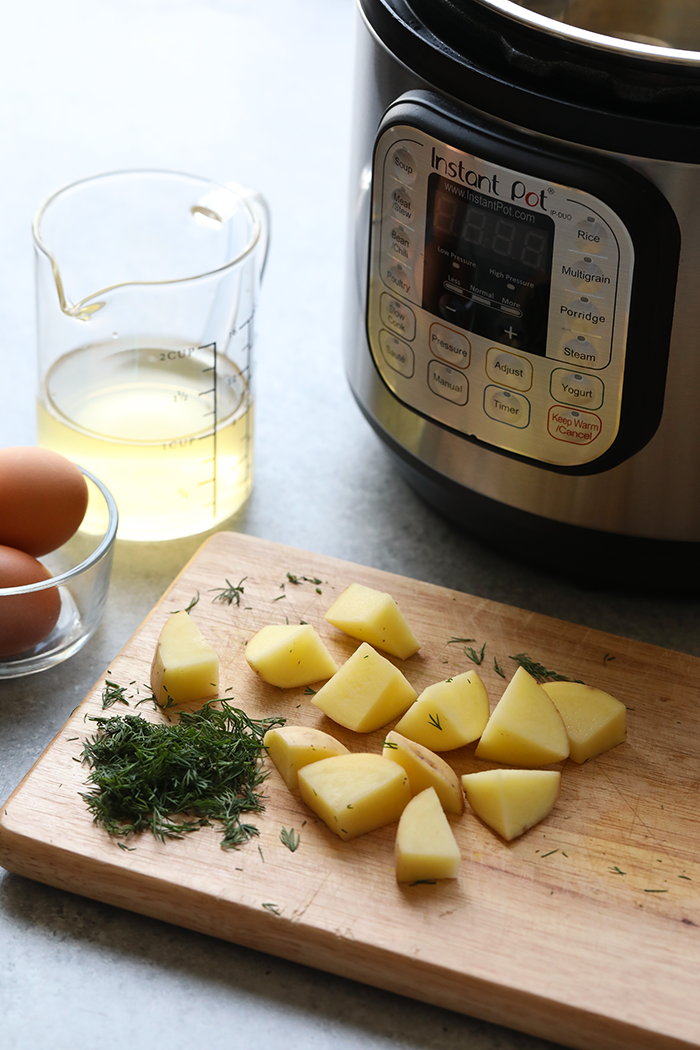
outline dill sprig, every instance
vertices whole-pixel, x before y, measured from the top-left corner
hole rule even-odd
[[[554,681],[572,681],[580,683],[580,679],[574,679],[551,670],[534,660],[526,653],[522,653],[508,657],[517,663],[534,678],[537,682]]]
[[[465,646],[463,652],[479,667],[483,662],[486,645],[486,643],[484,643],[478,653],[472,646]]]
[[[233,585],[227,577],[226,580],[226,587],[220,588],[212,588],[211,591],[216,592],[212,602],[218,601],[230,605],[234,603],[239,607],[241,598],[244,592],[243,584],[248,577],[243,577],[240,581],[238,585]]]
[[[97,824],[110,834],[122,837],[148,829],[159,841],[179,837],[217,821],[223,828],[222,848],[235,848],[259,833],[256,826],[242,822],[242,814],[263,811],[263,795],[257,790],[268,774],[262,765],[264,732],[285,722],[283,718],[252,719],[242,711],[218,700],[222,709],[213,708],[213,700],[196,712],[183,712],[175,724],[153,723],[137,715],[90,718],[99,727],[96,734],[84,742],[82,760],[90,766],[90,790],[80,793]]]
[[[129,706],[129,702],[126,697],[126,687],[118,685],[119,684],[106,678],[104,688],[102,694],[102,708],[106,709],[112,706],[116,703],[120,703]]]
[[[300,834],[293,828],[287,829],[286,827],[282,827],[280,834],[280,840],[291,852],[295,852],[300,843]]]

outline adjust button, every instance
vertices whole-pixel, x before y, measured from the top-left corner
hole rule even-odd
[[[486,362],[486,373],[491,380],[502,384],[515,390],[526,391],[532,386],[533,376],[532,364],[527,358],[493,347],[487,351]]]
[[[525,428],[529,425],[531,404],[528,399],[517,395],[510,390],[488,385],[484,392],[484,411],[489,418],[516,428]]]
[[[554,400],[569,406],[584,406],[589,409],[597,409],[602,406],[604,394],[604,385],[600,378],[562,369],[554,369],[550,378],[550,394]]]

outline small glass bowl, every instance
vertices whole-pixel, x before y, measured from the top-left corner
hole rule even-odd
[[[0,657],[0,679],[17,677],[42,671],[67,659],[81,649],[97,629],[103,614],[109,585],[114,547],[118,524],[118,512],[115,500],[104,484],[87,470],[81,467],[89,492],[88,510],[81,528],[61,547],[40,559],[52,575],[52,579],[24,586],[0,589],[0,604],[16,595],[28,594],[58,586],[61,599],[61,609],[58,620],[50,634],[34,647],[16,655]]]

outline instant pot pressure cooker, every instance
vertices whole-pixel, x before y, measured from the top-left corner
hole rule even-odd
[[[700,9],[695,0],[636,3],[632,0],[536,0],[526,5],[500,0],[358,0],[352,171],[352,253],[346,299],[346,369],[357,401],[412,485],[438,510],[511,556],[598,584],[625,579],[683,588],[700,566]]]

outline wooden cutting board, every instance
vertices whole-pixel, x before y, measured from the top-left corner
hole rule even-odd
[[[423,644],[420,652],[400,666],[416,689],[474,667],[459,637],[478,653],[485,644],[481,673],[493,706],[504,688],[494,658],[509,678],[517,665],[509,657],[523,651],[549,668],[607,690],[628,706],[628,741],[585,765],[562,763],[562,793],[553,814],[519,839],[507,845],[468,811],[452,825],[463,855],[460,878],[435,884],[397,885],[393,865],[393,825],[342,843],[289,792],[274,768],[266,783],[267,809],[256,819],[261,834],[237,851],[222,851],[215,828],[162,844],[143,834],[123,848],[93,824],[81,797],[87,771],[77,760],[83,739],[94,731],[88,717],[102,714],[103,676],[1,809],[0,862],[9,870],[51,885],[392,991],[586,1050],[700,1047],[700,702],[700,660],[435,586],[237,534],[219,533],[203,545],[109,668],[109,679],[128,687],[132,708],[111,708],[109,714],[128,712],[148,693],[149,668],[158,632],[169,614],[201,595],[191,614],[221,655],[221,694],[256,717],[276,714],[332,732],[353,750],[380,750],[385,730],[361,737],[335,726],[310,703],[303,689],[282,691],[261,682],[244,661],[244,644],[263,624],[308,621],[318,629],[337,661],[344,661],[358,644],[324,622],[323,613],[352,580],[391,592]],[[481,768],[472,745],[445,755],[459,774]],[[226,579],[244,588],[239,607],[211,600]],[[300,846],[292,853],[279,838],[283,827],[300,833]],[[163,718],[148,702],[136,709],[146,717]]]

